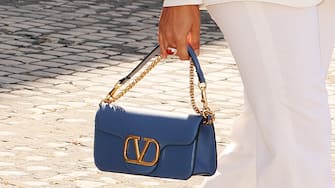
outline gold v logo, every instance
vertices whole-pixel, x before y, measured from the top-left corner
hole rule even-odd
[[[160,152],[160,148],[158,143],[155,139],[149,138],[145,138],[143,139],[145,143],[143,150],[140,153],[139,142],[141,138],[140,136],[135,136],[131,135],[126,138],[124,146],[124,157],[125,161],[129,163],[136,164],[144,166],[154,166],[158,161]],[[151,161],[143,161],[144,158],[148,149],[151,144],[154,144],[156,148],[155,158]],[[136,157],[136,159],[129,159],[128,155],[129,141],[133,140]]]

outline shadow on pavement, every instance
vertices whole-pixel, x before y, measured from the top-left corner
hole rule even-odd
[[[35,82],[42,78],[55,78],[61,75],[73,75],[79,72],[88,72],[95,70],[117,65],[121,63],[129,63],[140,59],[156,45],[157,25],[160,13],[161,1],[143,0],[145,1],[125,0],[88,0],[84,1],[68,0],[14,0],[5,0],[0,2],[0,92],[7,92],[22,88],[28,89],[33,86]],[[205,10],[202,14],[202,44],[221,39],[222,35]]]

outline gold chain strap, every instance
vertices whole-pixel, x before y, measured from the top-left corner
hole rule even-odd
[[[208,124],[212,124],[215,120],[215,113],[209,108],[206,93],[206,84],[199,84],[199,89],[200,87],[202,97],[201,101],[203,105],[203,109],[201,111],[200,109],[197,105],[195,100],[194,85],[194,65],[192,61],[190,61],[190,65],[189,69],[190,71],[190,75],[189,79],[190,85],[189,92],[190,90],[190,98],[192,107],[195,112],[201,115],[205,118],[205,123]]]
[[[128,85],[121,91],[116,95],[115,95],[117,90],[122,86],[119,82],[115,85],[113,89],[109,92],[103,101],[103,102],[108,103],[113,103],[122,97],[130,90],[140,81],[161,61],[161,56],[157,56],[155,60],[137,77]]]
[[[200,114],[201,115],[205,118],[205,123],[207,124],[211,124],[215,121],[215,116],[214,112],[212,112],[208,106],[207,98],[206,93],[206,84],[200,84],[199,87],[201,91],[201,95],[202,97],[201,101],[203,105],[203,109],[200,109],[197,105],[195,100],[194,87],[194,66],[192,60],[190,63],[190,96],[192,107],[196,113]],[[122,85],[120,82],[116,83],[114,87],[101,102],[108,103],[108,104],[113,103],[122,97],[129,91],[148,74],[161,60],[161,56],[157,56],[156,58],[144,71],[122,90],[118,93],[116,95],[116,93],[120,88]]]

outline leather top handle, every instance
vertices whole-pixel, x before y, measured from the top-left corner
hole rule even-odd
[[[196,70],[199,81],[199,83],[204,84],[206,83],[205,77],[201,68],[201,66],[196,54],[195,53],[193,49],[189,44],[188,47],[188,52],[190,56]]]
[[[129,80],[140,70],[154,57],[158,55],[159,55],[160,51],[159,45],[157,45],[149,54],[145,56],[145,57],[129,74],[123,78],[119,80],[119,83],[122,85],[126,83]],[[188,48],[188,52],[191,59],[193,63],[196,70],[199,81],[199,83],[204,84],[206,83],[205,77],[202,70],[198,59],[197,56],[191,46],[190,45],[186,48]]]

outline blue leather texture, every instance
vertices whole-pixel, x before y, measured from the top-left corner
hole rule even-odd
[[[191,46],[189,44],[188,49],[188,53],[191,58],[191,59],[193,62],[194,66],[196,70],[197,75],[200,83],[206,83],[205,77],[201,68],[200,63],[198,59],[196,54]]]
[[[212,175],[216,172],[217,160],[216,145],[214,127],[210,125],[202,125],[203,117],[196,115],[174,116],[174,115],[162,113],[150,113],[144,112],[140,109],[132,111],[117,106],[102,103],[96,114],[95,123],[94,150],[94,157],[96,166],[103,171],[115,172],[168,178],[179,179],[187,179],[196,174],[203,175]],[[153,165],[148,166],[131,163],[125,159],[124,153],[126,152],[127,157],[131,159],[137,159],[136,148],[136,142],[131,139],[126,139],[132,136],[139,136],[141,139],[137,142],[139,152],[145,151],[142,161],[154,161],[157,154],[157,146],[154,144],[148,144],[147,150],[143,149],[147,143],[144,138],[154,139],[159,144],[159,154],[158,161]],[[124,144],[128,141],[128,145]]]

